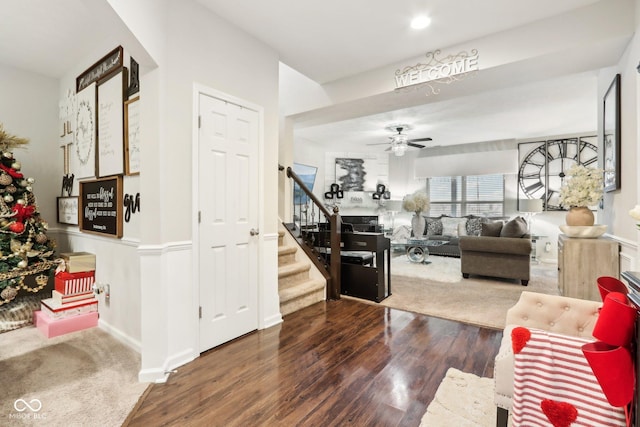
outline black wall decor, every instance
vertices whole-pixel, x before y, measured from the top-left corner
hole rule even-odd
[[[133,57],[130,57],[130,77],[129,86],[127,90],[127,94],[129,97],[139,92],[140,87],[139,84],[139,65]]]
[[[84,232],[99,234],[118,238],[122,237],[123,229],[123,203],[121,202],[123,181],[122,176],[118,176],[108,177],[90,181],[83,181],[79,182],[80,190],[80,230]]]
[[[132,214],[140,211],[140,193],[136,193],[135,196],[131,194],[125,194],[123,201],[123,205],[125,210],[124,217],[125,222],[129,222]]]
[[[588,167],[597,167],[598,155],[597,136],[583,136],[579,137],[522,143],[518,144],[519,157],[518,192],[518,201],[525,199],[542,199],[545,210],[564,210],[559,198],[560,191],[567,177],[567,173],[572,166],[578,164]]]

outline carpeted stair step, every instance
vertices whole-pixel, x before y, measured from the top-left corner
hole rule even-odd
[[[284,239],[285,231],[281,230],[279,230],[278,233],[278,246],[283,246],[284,244]]]
[[[278,248],[278,266],[282,266],[291,264],[296,262],[295,256],[297,249],[295,246],[288,246],[280,245]]]
[[[309,262],[297,261],[296,262],[278,267],[278,281],[280,290],[288,288],[309,279],[309,272],[311,265]]]
[[[307,280],[287,288],[280,287],[279,291],[280,303],[280,310],[282,315],[284,316],[308,306],[324,300],[324,294],[325,284],[322,280],[309,278]]]

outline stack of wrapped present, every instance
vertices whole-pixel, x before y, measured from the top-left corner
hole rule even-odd
[[[52,292],[52,297],[41,301],[41,310],[35,313],[35,324],[46,336],[51,337],[83,329],[97,325],[98,315],[98,301],[95,297],[93,287],[95,280],[95,255],[87,252],[75,252],[73,253],[63,253],[59,255],[64,261],[64,271],[57,272],[55,276],[55,288]]]

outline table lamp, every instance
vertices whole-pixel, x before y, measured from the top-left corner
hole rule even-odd
[[[543,203],[542,199],[520,199],[519,202],[519,212],[524,213],[527,221],[529,234],[530,232],[531,234],[533,216],[538,213],[543,212]]]

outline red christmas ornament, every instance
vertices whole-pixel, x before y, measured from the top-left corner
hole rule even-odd
[[[21,222],[12,222],[9,226],[9,230],[17,234],[19,234],[23,232],[25,228],[24,224]]]
[[[0,169],[1,169],[8,173],[11,177],[16,178],[23,178],[24,176],[22,173],[18,172],[14,169],[6,166],[2,164],[0,164]]]
[[[11,208],[17,214],[13,217],[19,222],[23,222],[31,217],[35,211],[35,206],[25,206],[18,203]]]

